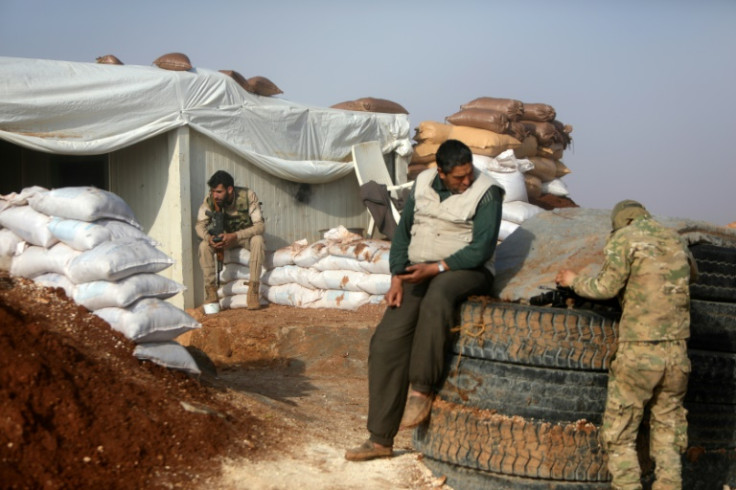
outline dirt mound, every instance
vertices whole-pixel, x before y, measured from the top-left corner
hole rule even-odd
[[[67,299],[63,291],[39,287],[30,281],[12,277],[0,271],[0,432],[0,478],[3,488],[169,488],[174,485],[197,486],[220,468],[212,460],[257,454],[267,429],[245,409],[230,402],[231,393],[206,386],[185,374],[136,360],[132,354],[135,345],[84,308]]]

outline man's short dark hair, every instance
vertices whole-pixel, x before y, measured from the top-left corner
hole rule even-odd
[[[442,143],[439,147],[436,153],[436,162],[439,169],[445,174],[450,173],[454,167],[467,164],[472,162],[472,153],[469,147],[460,141],[451,139]]]
[[[226,188],[230,187],[234,187],[234,180],[232,176],[227,172],[222,170],[218,170],[211,176],[207,183],[210,188],[213,189],[217,187],[221,184]]]

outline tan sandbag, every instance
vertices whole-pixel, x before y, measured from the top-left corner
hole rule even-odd
[[[401,105],[395,102],[385,99],[369,97],[365,97],[356,100],[344,102],[330,106],[331,108],[357,111],[396,114],[409,114],[407,110]]]
[[[736,228],[736,221],[733,222],[728,224],[727,227],[732,228]]]
[[[541,180],[537,177],[526,173],[524,175],[524,179],[528,197],[530,199],[538,199],[542,194],[542,184]]]
[[[492,131],[496,133],[505,133],[509,127],[509,121],[507,116],[503,113],[499,111],[484,109],[464,109],[446,118],[446,121],[457,126],[465,126]]]
[[[563,162],[558,159],[554,160],[554,161],[556,168],[556,178],[561,178],[573,172],[563,163]]]
[[[523,118],[524,120],[544,122],[550,122],[554,120],[556,116],[556,112],[554,108],[548,104],[536,103],[524,103],[524,111]]]
[[[425,165],[435,160],[435,154],[433,153],[426,155],[418,155],[415,151],[410,158],[410,164],[416,164]]]
[[[420,173],[425,170],[436,167],[436,161],[432,161],[426,164],[410,164],[407,169],[407,180],[411,181],[415,180],[417,176]]]
[[[560,160],[563,156],[564,150],[563,145],[559,143],[555,143],[555,144],[544,146],[540,144],[537,148],[537,156],[540,156],[553,159],[554,160]]]
[[[445,124],[433,121],[422,121],[416,129],[414,139],[418,142],[427,142],[440,144],[448,139],[453,126],[449,124]]]
[[[153,63],[160,68],[175,71],[187,71],[192,69],[192,66],[188,56],[182,53],[175,52],[165,54],[157,58]]]
[[[432,156],[432,160],[434,160],[434,156],[439,148],[440,144],[427,142],[421,142],[413,146],[414,153],[413,151],[412,162],[415,163],[419,163],[415,159],[415,157],[419,158],[423,157]]]
[[[543,182],[548,182],[556,178],[557,167],[556,166],[554,160],[548,158],[536,156],[533,156],[528,159],[534,164],[534,168],[526,172],[529,175],[536,176]]]
[[[461,105],[461,109],[483,109],[499,111],[505,114],[510,121],[516,121],[522,118],[524,110],[524,104],[520,101],[512,99],[487,97],[479,97],[465,104]]]
[[[269,96],[276,95],[284,93],[279,87],[266,77],[260,76],[255,76],[247,79],[247,83],[252,88],[251,92],[263,96]]]
[[[508,149],[515,149],[521,146],[521,142],[509,135],[496,133],[491,131],[465,126],[452,126],[448,139],[455,139],[464,143],[472,149],[481,149],[480,153],[474,151],[474,153],[491,156],[495,156]]]
[[[536,137],[530,135],[523,139],[519,147],[514,149],[514,153],[517,158],[522,159],[526,159],[532,156],[537,155],[538,143]]]
[[[552,122],[544,122],[524,120],[522,122],[529,132],[535,136],[541,146],[548,146],[554,143],[560,143],[561,140],[557,130]]]
[[[110,54],[107,55],[99,57],[96,58],[96,63],[100,64],[123,65],[124,63],[115,56]]]
[[[254,90],[250,86],[247,79],[240,74],[239,72],[231,70],[219,70],[219,72],[224,74],[230,77],[239,84],[242,88],[251,93],[254,93]]]
[[[510,121],[509,126],[506,133],[512,136],[517,140],[522,141],[529,136],[529,132],[525,125],[518,121]]]

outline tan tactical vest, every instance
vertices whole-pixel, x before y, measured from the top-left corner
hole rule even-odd
[[[437,175],[437,170],[433,168],[422,172],[416,177],[414,220],[408,252],[410,262],[414,263],[438,261],[448,257],[470,243],[473,238],[473,217],[479,202],[494,183],[492,178],[482,173],[478,173],[472,185],[463,193],[455,194],[440,202],[440,197],[432,187],[432,183]],[[485,265],[493,272],[492,260]]]

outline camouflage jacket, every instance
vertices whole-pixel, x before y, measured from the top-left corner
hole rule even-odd
[[[611,234],[604,249],[605,260],[601,270],[596,277],[577,276],[572,284],[572,289],[581,296],[593,299],[608,299],[619,295],[623,312],[619,327],[619,341],[650,341],[687,339],[689,335],[690,316],[689,311],[689,284],[694,266],[694,260],[687,247],[677,233],[663,226],[650,217],[641,217]]]
[[[258,234],[263,234],[265,230],[264,222],[259,201],[255,192],[248,188],[236,187],[234,191],[235,197],[231,203],[225,205],[224,209],[225,215],[225,233],[236,233],[239,240]],[[208,211],[214,211],[214,203],[208,193],[199,209],[195,228],[199,237],[205,240],[210,222],[210,218],[207,214]]]

